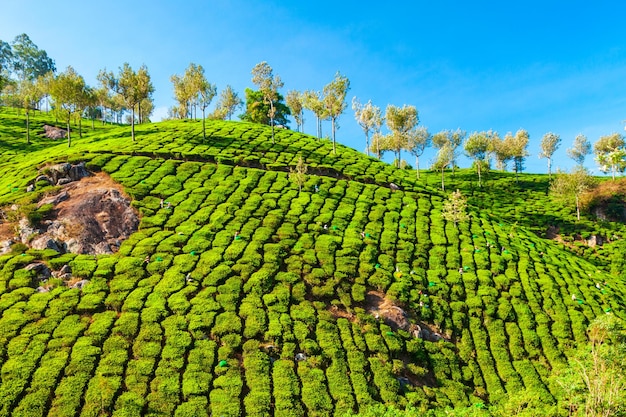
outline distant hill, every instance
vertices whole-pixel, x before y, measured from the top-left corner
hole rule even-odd
[[[419,410],[490,406],[528,390],[545,404],[556,403],[559,387],[551,381],[552,371],[567,365],[574,349],[587,343],[586,327],[597,317],[609,314],[624,319],[626,287],[619,274],[624,224],[587,218],[577,223],[573,209],[548,199],[548,176],[490,172],[482,189],[469,169],[446,173],[446,190],[459,189],[468,198],[470,219],[457,227],[440,215],[449,193],[439,190],[440,174],[398,169],[340,145],[335,156],[330,142],[288,130],[277,130],[274,145],[269,127],[241,122],[207,121],[207,139],[203,141],[201,121],[172,121],[136,126],[136,142],[130,141],[130,127],[102,126],[84,128],[84,138],[73,137],[73,145],[43,137],[43,124],[55,124],[45,113],[33,118],[34,143],[26,145],[23,120],[11,109],[0,110],[0,237],[19,233],[20,228],[65,221],[53,204],[38,204],[44,197],[58,196],[66,187],[35,180],[54,164],[84,162],[88,171],[118,182],[139,218],[138,228],[110,254],[74,253],[28,247],[35,234],[11,245],[0,259],[0,415],[125,416],[326,416],[366,410],[377,404]],[[301,155],[308,169],[301,193],[290,175]],[[592,236],[602,236],[602,246],[589,245]],[[74,221],[65,226],[84,227]]]

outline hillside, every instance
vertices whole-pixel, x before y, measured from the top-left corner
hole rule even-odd
[[[567,364],[572,349],[587,343],[586,328],[596,317],[609,314],[625,319],[626,285],[610,271],[611,252],[624,233],[623,225],[586,220],[577,225],[572,209],[549,202],[546,195],[548,183],[544,176],[491,173],[484,189],[476,188],[472,172],[446,173],[449,189],[460,188],[470,201],[470,220],[456,227],[440,217],[446,194],[438,189],[439,174],[430,172],[417,181],[414,171],[396,169],[341,145],[333,156],[331,143],[287,130],[278,130],[273,145],[268,127],[240,122],[209,122],[205,142],[199,121],[178,121],[136,126],[136,142],[131,141],[129,127],[97,126],[72,145],[39,137],[26,147],[21,119],[9,110],[0,111],[0,206],[27,205],[61,190],[38,181],[35,191],[28,192],[43,167],[62,162],[83,163],[90,172],[108,176],[122,186],[141,219],[138,227],[113,255],[77,254],[19,248],[0,257],[0,415],[57,416],[232,416],[243,415],[312,416],[343,415],[379,403],[402,408],[410,404],[420,410],[499,403],[527,389],[547,404],[554,402],[560,388],[550,379],[551,371]],[[602,249],[563,244],[578,234],[611,235],[613,242]],[[288,177],[300,154],[309,168],[302,192]],[[550,225],[562,232],[561,241],[545,239]],[[41,114],[33,123],[36,128],[54,122]],[[45,268],[53,274],[41,280]]]

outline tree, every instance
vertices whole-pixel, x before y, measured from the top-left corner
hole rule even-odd
[[[594,151],[596,155],[597,162],[599,163],[603,172],[611,171],[613,180],[617,172],[622,172],[626,167],[626,143],[623,136],[618,133],[613,133],[613,134],[600,137],[594,145]]]
[[[17,87],[18,85],[17,91],[20,105],[24,109],[26,117],[26,131],[27,143],[30,144],[30,111],[35,108],[40,101],[43,95],[40,84],[36,80],[28,79],[29,78],[18,81]]]
[[[55,110],[60,118],[62,118],[66,121],[67,129],[68,147],[71,147],[71,139],[70,122],[73,115],[78,111],[82,97],[86,87],[83,77],[77,74],[71,66],[68,66],[65,72],[58,75],[51,84],[50,92],[55,105]]]
[[[541,151],[538,158],[547,158],[548,162],[548,170],[549,178],[551,178],[551,163],[552,157],[554,153],[558,148],[560,146],[561,140],[560,136],[551,132],[544,134],[541,143]]]
[[[315,114],[316,118],[317,137],[321,140],[322,134],[322,120],[326,120],[328,116],[321,97],[321,93],[317,91],[308,90],[303,93],[303,105],[305,109],[309,110]]]
[[[201,90],[205,87],[213,86],[206,80],[203,67],[191,62],[182,77],[175,74],[170,77],[174,87],[174,95],[179,104],[179,108],[178,112],[182,118],[194,118],[194,111],[198,105],[201,107]],[[211,101],[215,94],[214,92]]]
[[[441,172],[441,187],[445,192],[444,172],[447,167],[453,163],[456,158],[455,152],[451,144],[445,142],[439,149],[437,153],[435,161],[433,165],[433,169]]]
[[[370,151],[375,155],[377,159],[381,159],[385,151],[389,148],[387,144],[388,139],[388,135],[383,135],[381,132],[377,131],[372,136],[369,152]]]
[[[496,162],[496,168],[503,171],[506,171],[506,166],[508,162],[513,158],[512,152],[509,146],[509,142],[504,141],[499,135],[495,134],[491,139],[491,152],[493,155]]]
[[[408,140],[409,132],[416,127],[419,122],[418,113],[417,109],[413,106],[405,105],[401,108],[393,105],[388,105],[386,109],[385,118],[387,127],[390,131],[389,138],[387,142],[388,148],[396,153],[397,166],[400,167],[401,154],[401,150],[408,148]]]
[[[135,141],[135,110],[140,104],[143,99],[150,97],[154,89],[151,83],[146,65],[142,65],[137,73],[132,69],[128,63],[124,63],[120,70],[117,82],[117,92],[126,107],[131,110],[131,135],[132,141]]]
[[[233,89],[230,85],[227,85],[224,90],[220,93],[220,97],[217,104],[216,110],[214,114],[215,118],[222,119],[228,118],[230,121],[235,111],[243,105],[243,101]]]
[[[99,88],[95,92],[98,102],[102,109],[102,124],[105,124],[106,118],[106,109],[109,108],[111,112],[111,120],[113,117],[113,109],[114,105],[113,100],[112,93],[117,91],[117,80],[111,71],[107,72],[106,69],[98,71],[97,79],[99,83]]]
[[[276,99],[271,105],[266,102],[262,93],[262,92],[246,88],[245,92],[246,96],[246,112],[240,116],[241,120],[256,123],[269,125],[272,123],[279,125],[286,126],[288,122],[287,116],[290,115],[290,111],[283,101],[283,97],[280,93],[276,95]],[[273,123],[269,115],[271,106],[273,106],[274,110]]]
[[[184,78],[175,74],[170,77],[170,81],[172,82],[174,91],[174,97],[178,104],[176,114],[182,119],[189,117],[190,111],[190,106],[191,94],[187,86],[184,81]]]
[[[138,113],[139,123],[150,123],[150,117],[154,110],[154,101],[150,98],[145,98],[141,100],[138,106]]]
[[[85,110],[94,105],[96,101],[95,95],[93,89],[85,85],[77,98],[75,117],[77,118],[79,129],[79,137],[83,138],[82,137],[82,117]]]
[[[432,137],[428,131],[426,127],[419,126],[410,130],[407,134],[407,140],[405,144],[406,148],[404,148],[416,158],[416,178],[419,179],[420,178],[419,171],[419,158],[423,153],[427,147],[429,147],[432,141]]]
[[[383,121],[382,113],[380,108],[372,104],[370,99],[364,106],[358,101],[357,97],[353,97],[352,104],[352,108],[355,113],[355,118],[360,127],[362,128],[366,138],[366,150],[368,157],[370,154],[369,133],[379,131]]]
[[[9,43],[0,40],[0,93],[4,88],[4,87],[9,81],[10,77],[10,73],[12,65],[13,55],[11,47]]]
[[[583,166],[584,162],[587,155],[591,154],[592,148],[590,143],[585,135],[579,133],[576,137],[572,148],[567,149],[567,153],[569,157],[575,161],[578,165]]]
[[[151,81],[151,78],[145,65],[142,65],[137,72],[137,87],[139,92],[140,98],[137,104],[137,112],[140,124],[145,122],[152,112],[153,107],[152,96],[154,91],[154,87]],[[146,110],[150,109],[150,111]]]
[[[474,159],[476,168],[477,170],[479,187],[482,187],[481,173],[484,167],[488,167],[488,156],[494,142],[494,137],[497,137],[497,132],[490,131],[474,132],[467,139],[464,146],[465,152],[469,158]]]
[[[17,35],[12,44],[12,58],[13,70],[17,75],[19,80],[29,79],[34,80],[40,76],[42,76],[49,72],[55,72],[56,70],[54,61],[50,58],[44,50],[40,50],[30,39],[26,34]]]
[[[217,87],[209,82],[204,78],[201,82],[199,92],[199,105],[202,111],[203,138],[206,139],[206,132],[205,128],[206,116],[206,109],[209,105],[215,96],[217,92]]]
[[[302,190],[302,186],[305,184],[307,176],[306,177],[307,171],[307,166],[304,161],[300,154],[297,164],[295,168],[290,168],[290,172],[289,177],[291,181],[295,183],[298,187],[300,193]]]
[[[436,169],[441,171],[442,185],[442,190],[445,190],[444,177],[444,170],[450,165],[454,170],[454,163],[457,157],[456,152],[457,149],[460,145],[466,135],[466,132],[458,129],[456,131],[444,130],[437,133],[432,137],[432,142],[435,147],[439,149],[434,166]]]
[[[460,222],[466,221],[469,219],[469,215],[467,213],[467,202],[465,198],[458,188],[455,192],[451,193],[447,200],[443,204],[441,216],[447,221],[453,222],[456,228]]]
[[[576,207],[577,219],[580,220],[580,197],[586,192],[595,187],[595,182],[584,167],[580,166],[577,166],[572,169],[571,173],[558,173],[550,188],[550,194],[554,199],[569,202],[573,201]]]
[[[270,124],[272,131],[272,142],[275,143],[274,132],[274,121],[276,114],[275,102],[278,101],[278,89],[282,88],[284,85],[279,76],[273,76],[273,69],[264,61],[254,66],[252,70],[252,82],[257,85],[265,103],[270,105],[267,114],[270,120]]]
[[[516,176],[516,182],[518,179],[518,174],[524,170],[524,160],[528,155],[527,148],[529,140],[529,135],[527,131],[523,129],[521,129],[516,132],[514,136],[509,132],[504,139],[504,145],[510,153],[510,155],[514,162],[514,169]]]
[[[334,79],[323,88],[323,96],[322,101],[324,105],[325,111],[331,121],[332,127],[332,133],[333,153],[336,153],[336,129],[338,128],[337,119],[343,113],[347,106],[346,99],[347,93],[350,88],[350,83],[347,77],[343,76],[338,72],[337,72]]]
[[[304,108],[303,103],[304,99],[302,94],[295,90],[288,91],[286,98],[286,103],[289,109],[291,114],[294,118],[296,122],[297,130],[303,133],[303,125],[304,121],[303,112]]]
[[[207,80],[202,66],[191,63],[182,78],[176,75],[172,75],[171,79],[174,85],[174,90],[176,98],[179,102],[179,114],[192,116],[193,110],[196,106],[201,108],[202,113],[202,118],[203,138],[206,139],[205,121],[206,117],[206,110],[215,96],[217,92],[216,86]]]

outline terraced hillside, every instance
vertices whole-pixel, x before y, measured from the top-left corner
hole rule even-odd
[[[22,204],[58,189],[38,183],[35,192],[25,191],[46,163],[84,161],[91,172],[104,172],[123,185],[141,216],[141,224],[115,255],[60,254],[51,250],[27,250],[0,256],[0,415],[57,416],[235,416],[240,415],[315,416],[342,415],[379,403],[402,408],[410,404],[421,410],[497,403],[528,388],[550,404],[559,387],[549,381],[551,370],[567,363],[569,350],[587,342],[586,327],[594,318],[608,313],[624,318],[626,287],[619,279],[555,242],[544,239],[529,225],[507,216],[506,199],[485,203],[489,191],[474,190],[469,220],[456,227],[440,217],[445,194],[415,178],[414,172],[396,169],[340,145],[335,156],[330,143],[286,130],[278,132],[273,145],[268,127],[237,122],[211,122],[204,142],[200,122],[182,121],[137,126],[137,141],[132,143],[128,127],[100,127],[71,147],[42,139],[26,149],[15,115],[0,112],[0,204]],[[300,154],[310,169],[302,191],[288,176]],[[41,292],[36,263],[44,263],[51,271],[70,270],[72,275],[49,279]],[[451,182],[471,194],[472,186],[459,174]]]

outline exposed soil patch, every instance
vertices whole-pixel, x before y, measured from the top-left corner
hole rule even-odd
[[[377,318],[382,318],[382,320],[394,330],[402,329],[407,331],[410,325],[407,313],[402,309],[394,304],[390,299],[386,298],[384,293],[376,291],[371,291],[366,294],[365,303],[366,310]]]
[[[48,197],[53,199],[57,198],[52,219],[48,220],[47,231],[42,235],[64,242],[67,251],[75,253],[86,253],[95,254],[116,252],[122,241],[137,229],[139,221],[136,211],[130,207],[130,199],[125,195],[121,186],[117,184],[107,175],[103,173],[98,174],[67,184],[57,196]],[[46,198],[39,203],[46,204]]]
[[[3,241],[11,239],[15,236],[15,230],[13,225],[9,223],[4,222],[4,224],[0,218],[0,241]]]
[[[16,240],[26,244],[35,249],[52,249],[61,252],[69,252],[83,254],[104,254],[117,252],[122,241],[138,229],[139,219],[137,213],[130,205],[130,198],[124,194],[122,187],[104,173],[99,173],[66,184],[56,194],[47,196],[39,201],[38,207],[49,204],[53,207],[44,220],[35,226],[29,225],[27,219],[21,219],[18,225],[11,223],[0,223],[0,241]],[[16,228],[20,232],[15,235]]]
[[[436,327],[419,321],[411,323],[409,314],[382,293],[377,291],[371,291],[367,293],[365,300],[365,309],[376,318],[380,318],[395,331],[401,329],[409,332],[415,337],[434,342],[441,340],[449,341],[450,339],[442,334]]]

